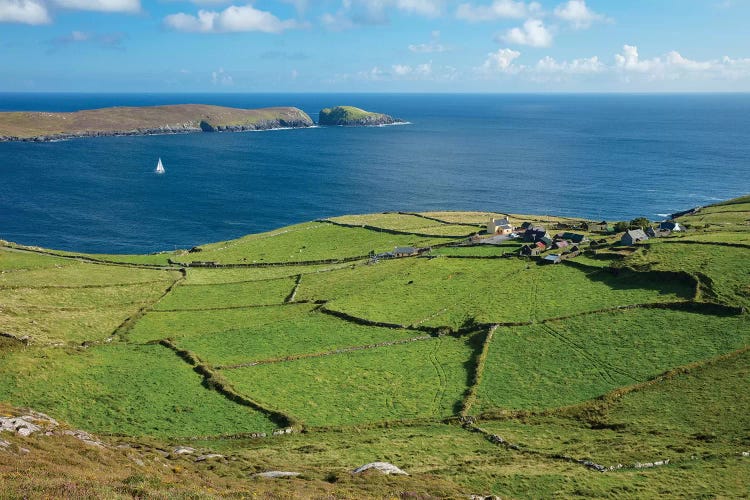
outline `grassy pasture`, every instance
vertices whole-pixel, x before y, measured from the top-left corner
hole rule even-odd
[[[12,272],[26,271],[35,269],[56,268],[73,264],[75,261],[63,258],[49,256],[37,253],[29,252],[15,251],[7,247],[0,246],[0,275]]]
[[[183,257],[184,260],[216,261],[222,263],[287,262],[297,262],[314,260],[335,259],[367,255],[371,251],[379,252],[392,251],[395,246],[415,246],[422,247],[445,242],[445,238],[428,238],[406,235],[395,235],[358,228],[347,228],[325,223],[310,222],[267,233],[251,235],[225,242],[202,245],[203,252]]]
[[[746,409],[750,406],[750,397],[747,392],[736,390],[750,383],[750,353],[746,352],[689,371],[620,396],[607,397],[603,400],[584,404],[567,412],[567,416],[535,416],[517,420],[481,421],[481,427],[523,447],[548,453],[561,453],[610,465],[621,463],[628,465],[638,462],[652,462],[656,460],[689,461],[694,457],[708,457],[718,455],[736,455],[750,446],[749,421]]]
[[[745,316],[714,316],[690,312],[655,309],[633,309],[622,311],[583,316],[531,326],[498,329],[491,343],[474,413],[495,408],[514,409],[543,409],[574,404],[598,396],[621,386],[645,381],[672,368],[729,352],[747,345],[750,340],[750,324]]]
[[[166,348],[158,345],[140,346],[114,344],[78,351],[29,349],[0,358],[0,373],[5,383],[0,384],[0,399],[48,412],[69,422],[93,432],[122,434],[134,436],[177,437],[218,435],[271,430],[275,426],[262,414],[229,401],[218,393],[201,386],[202,378],[187,364]]]
[[[473,349],[469,340],[443,337],[428,340],[337,355],[221,371],[222,375],[230,381],[239,392],[249,394],[272,407],[283,408],[302,419],[307,425],[316,426],[350,425],[390,420],[448,416],[454,414],[467,386]]]
[[[281,304],[291,292],[295,283],[294,278],[281,278],[281,279],[262,281],[208,285],[178,285],[153,308],[156,310],[181,310],[238,307],[275,304]]]
[[[671,243],[665,240],[653,243],[635,254],[625,262],[657,270],[681,269],[691,273],[699,273],[705,276],[701,279],[706,287],[706,299],[719,301],[726,304],[750,307],[750,249],[712,245]]]
[[[477,259],[404,259],[381,262],[377,264],[305,277],[298,291],[297,299],[330,300],[326,307],[372,320],[409,325],[423,321],[425,325],[458,327],[471,318],[483,323],[519,322],[542,319],[625,305],[653,302],[669,302],[692,298],[692,288],[685,283],[667,282],[654,274],[622,272],[618,277],[604,270],[583,271],[568,265],[540,266],[533,261],[517,259],[478,260]]]
[[[100,341],[110,336],[119,325],[139,309],[138,305],[133,304],[125,306],[108,306],[101,309],[97,308],[86,310],[64,310],[56,309],[42,310],[27,308],[12,309],[3,307],[0,311],[0,330],[19,337],[28,336],[31,342],[37,344],[64,343],[82,343],[86,341]]]
[[[308,304],[293,304],[293,305],[235,309],[201,311],[203,310],[183,310],[175,312],[149,312],[140,319],[126,335],[128,342],[141,343],[169,338],[176,340],[212,334],[222,334],[245,330],[251,326],[255,328],[264,328],[269,325],[285,320],[294,321],[299,317],[307,314],[312,306]]]
[[[324,352],[347,347],[369,345],[402,339],[423,336],[423,332],[372,327],[356,325],[313,310],[313,306],[304,307],[300,306],[295,313],[279,314],[279,320],[262,325],[248,324],[240,329],[210,334],[189,336],[177,342],[180,347],[196,353],[203,360],[212,365],[228,365],[245,363],[259,360],[280,358],[308,353]],[[282,307],[287,312],[290,307]]]
[[[357,215],[350,215],[330,218],[332,221],[345,224],[360,225],[366,225],[381,228],[416,233],[454,236],[458,238],[480,231],[481,227],[458,226],[443,223],[408,214],[388,213],[383,213],[379,214]]]
[[[184,285],[196,285],[230,283],[235,283],[283,278],[294,278],[298,275],[314,274],[344,268],[350,268],[359,263],[351,262],[352,263],[309,265],[261,267],[249,268],[188,268]]]
[[[178,278],[180,274],[175,271],[166,271],[118,266],[112,266],[80,262],[73,262],[66,265],[31,269],[23,272],[12,272],[0,274],[0,287],[68,286],[74,287],[102,285],[151,283],[157,281],[169,282]]]

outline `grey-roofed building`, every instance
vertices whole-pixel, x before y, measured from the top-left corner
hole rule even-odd
[[[621,239],[621,243],[625,245],[633,245],[636,243],[648,240],[649,239],[643,230],[639,229],[629,230],[625,232]]]
[[[394,257],[405,257],[417,255],[420,251],[414,247],[395,247],[393,253]]]

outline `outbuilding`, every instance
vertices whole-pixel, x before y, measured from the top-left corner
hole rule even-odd
[[[640,242],[645,241],[649,239],[642,229],[636,229],[634,230],[629,230],[625,232],[621,239],[621,243],[624,245],[633,245]]]

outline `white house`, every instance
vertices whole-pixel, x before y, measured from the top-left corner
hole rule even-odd
[[[487,234],[496,234],[507,235],[513,232],[513,227],[508,218],[505,217],[500,219],[491,218],[487,224]]]

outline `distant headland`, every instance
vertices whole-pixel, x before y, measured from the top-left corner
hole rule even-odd
[[[349,106],[336,106],[336,107],[321,109],[319,116],[319,124],[331,126],[373,126],[388,125],[400,123],[404,123],[403,120],[384,114],[366,111],[357,107]]]
[[[166,134],[201,132],[264,130],[279,128],[301,128],[313,126],[315,122],[303,111],[294,107],[276,107],[257,109],[245,109],[196,104],[140,107],[114,107],[72,112],[0,112],[0,141],[30,141],[41,142],[81,137]]]

